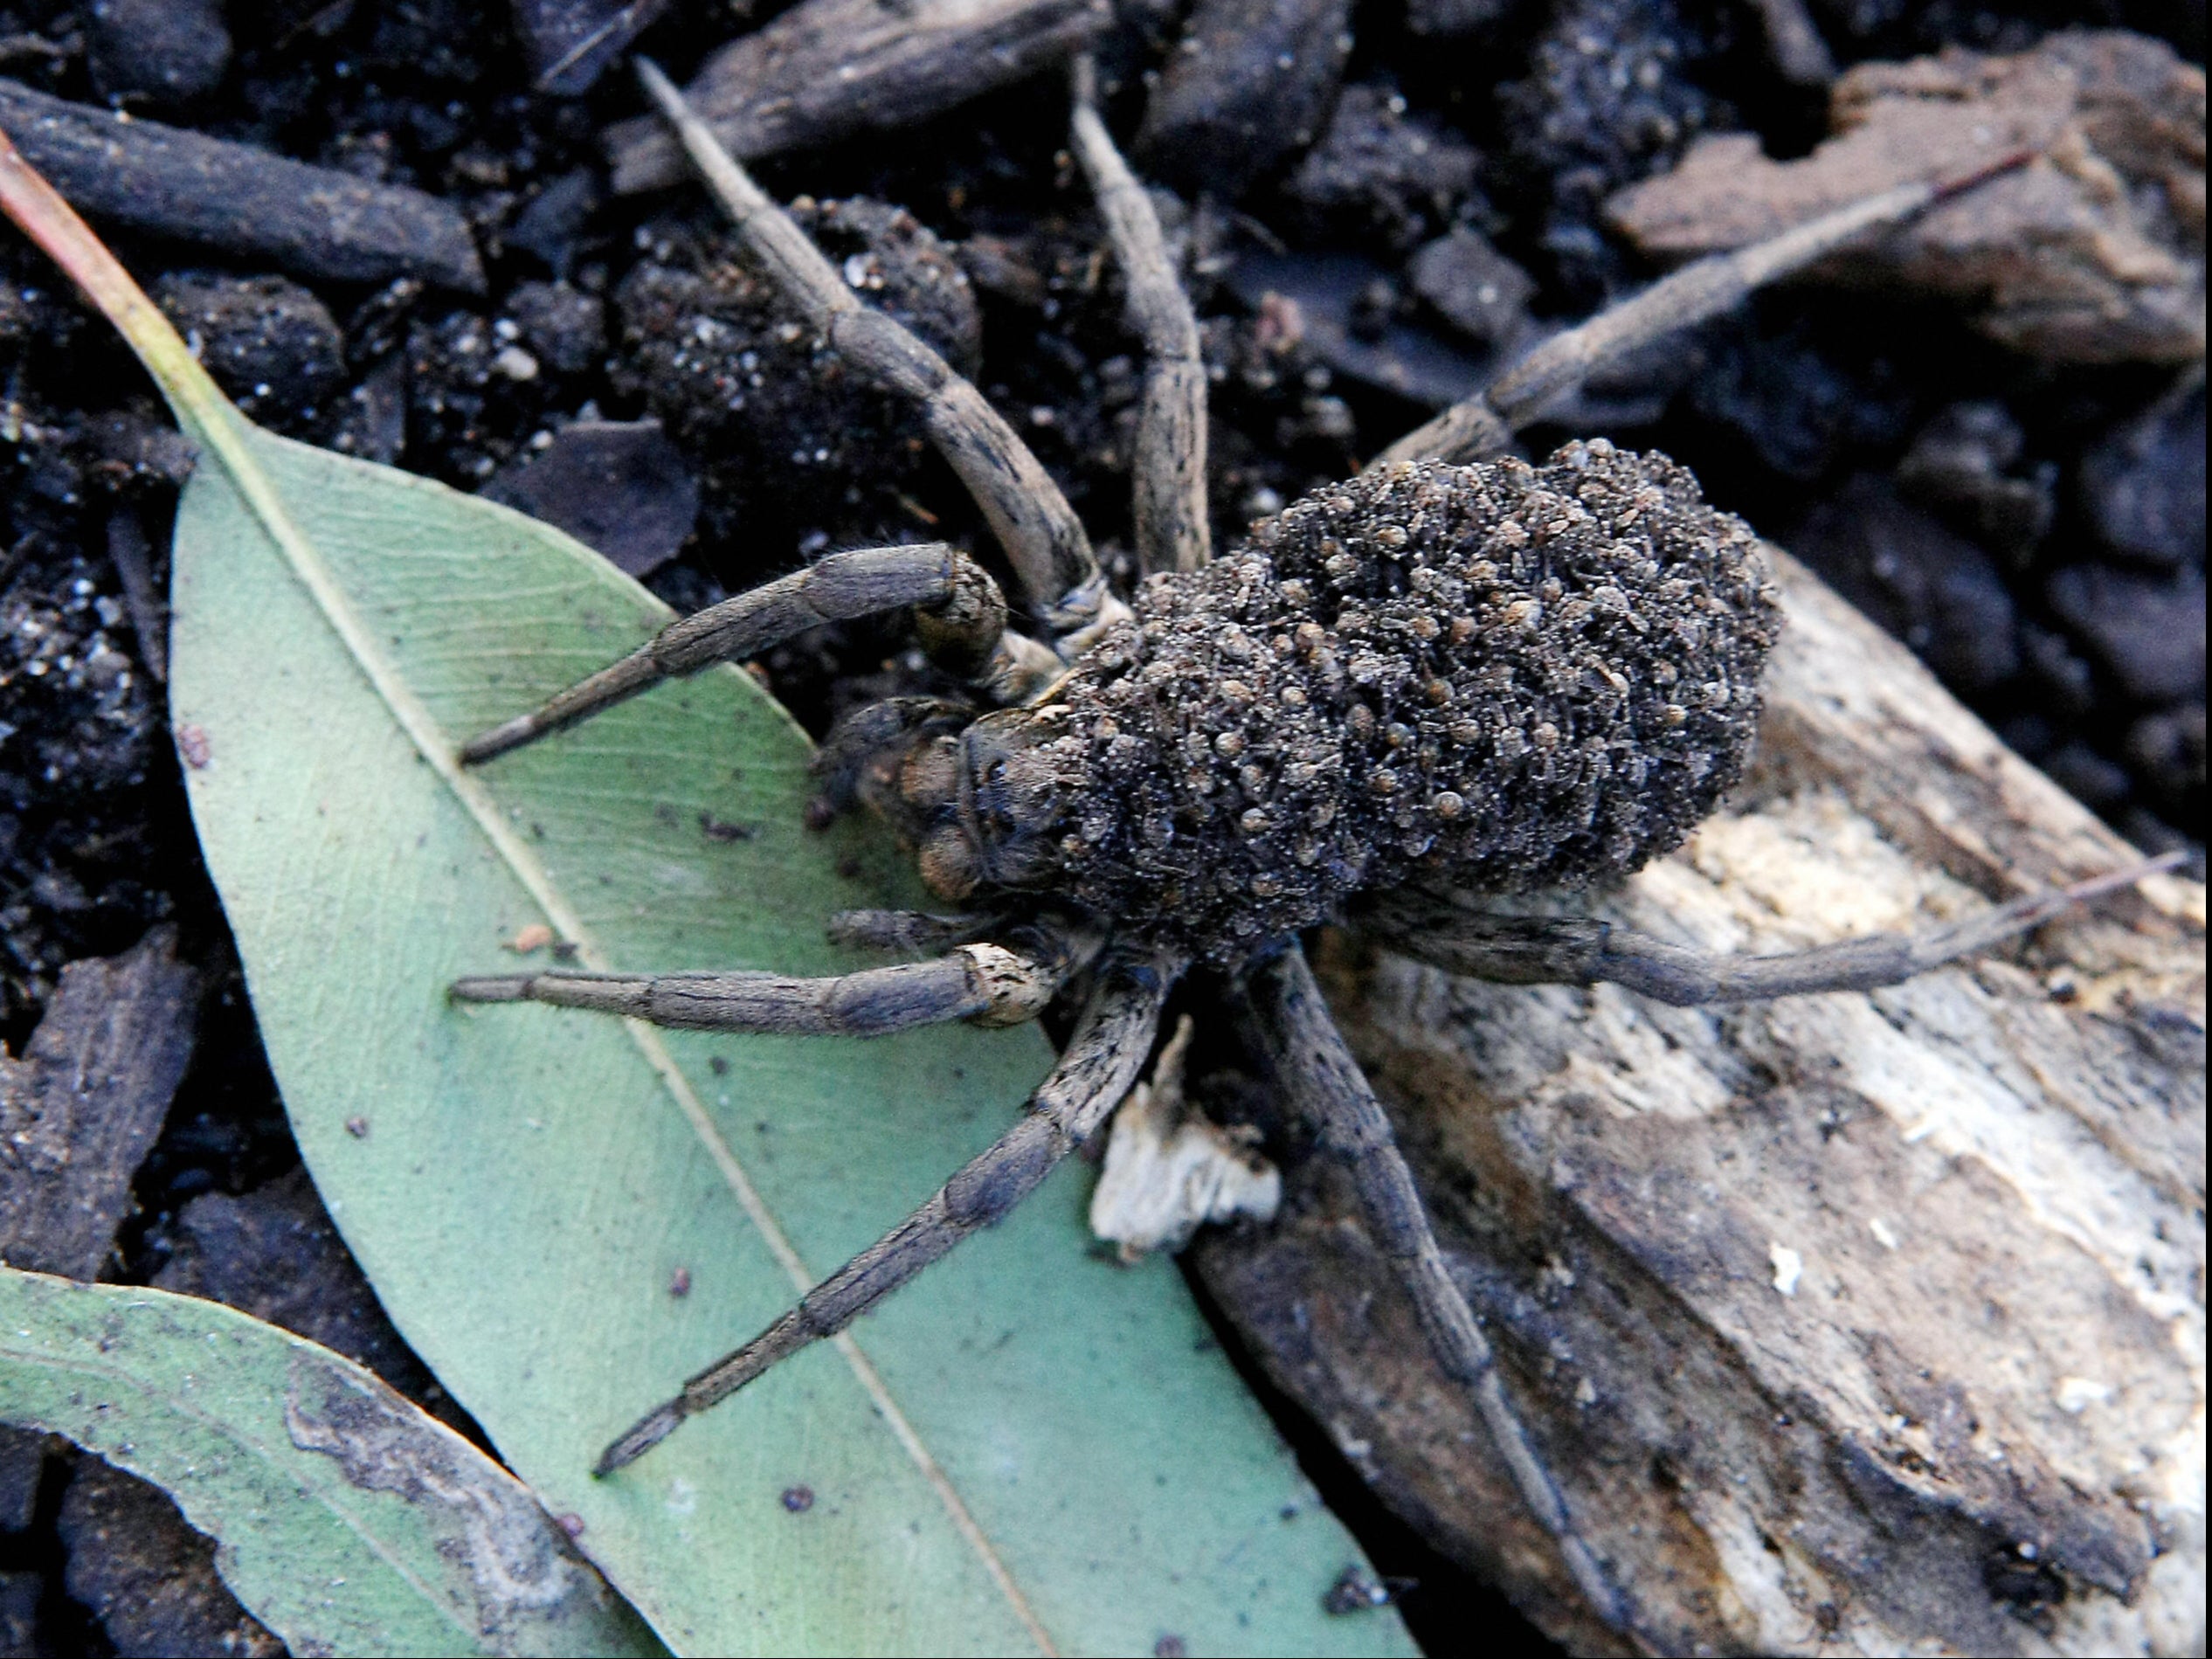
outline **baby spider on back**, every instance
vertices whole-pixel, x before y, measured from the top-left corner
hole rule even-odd
[[[1205,493],[1206,375],[1195,324],[1147,198],[1113,147],[1079,60],[1070,144],[1097,198],[1148,361],[1133,469],[1140,586],[1128,602],[1112,593],[1060,488],[986,400],[928,346],[861,301],[647,64],[641,77],[792,314],[854,366],[916,404],[924,431],[974,496],[1004,553],[1034,630],[1014,627],[997,580],[944,543],[846,551],[671,625],[624,659],[466,745],[462,759],[480,764],[677,675],[752,657],[816,623],[910,607],[922,647],[970,696],[888,698],[842,722],[819,757],[829,800],[872,806],[915,848],[925,882],[966,909],[948,918],[870,911],[837,919],[843,939],[940,955],[821,980],[758,972],[545,972],[465,978],[453,991],[467,1002],[536,1001],[719,1032],[875,1033],[957,1020],[998,1025],[1033,1017],[1072,984],[1084,997],[1066,1049],[1021,1118],[908,1219],[612,1442],[598,1466],[607,1475],[795,1351],[837,1331],[974,1231],[999,1219],[1106,1123],[1153,1048],[1170,990],[1193,964],[1216,969],[1319,1151],[1343,1160],[1446,1372],[1469,1393],[1518,1490],[1599,1618],[1642,1632],[1635,1605],[1585,1539],[1506,1393],[1486,1338],[1452,1279],[1381,1107],[1327,1013],[1298,943],[1303,929],[1355,918],[1398,949],[1474,976],[1521,983],[1615,984],[1686,1004],[1886,985],[1996,943],[2143,869],[2005,906],[1926,937],[1877,936],[1778,957],[1706,957],[1591,920],[1497,916],[1480,905],[1497,895],[1616,881],[1680,843],[1743,773],[1757,728],[1759,672],[1780,626],[1755,536],[1665,457],[1571,443],[1539,467],[1497,455],[1592,369],[1974,181],[1891,190],[1737,252],[1699,262],[1535,349],[1486,391],[1398,443],[1370,470],[1292,504],[1213,562]]]

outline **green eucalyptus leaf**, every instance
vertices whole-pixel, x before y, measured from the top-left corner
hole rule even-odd
[[[61,1434],[167,1490],[196,1528],[218,1540],[217,1567],[234,1594],[296,1653],[376,1655],[648,1655],[662,1651],[651,1635],[582,1561],[529,1490],[480,1452],[349,1359],[222,1304],[142,1288],[95,1285],[0,1268],[0,1421]]]
[[[1070,1165],[1006,1226],[965,1247],[840,1343],[819,1344],[607,1481],[587,1473],[607,1439],[908,1212],[1007,1125],[1051,1059],[1038,1032],[944,1029],[872,1040],[668,1034],[540,1006],[449,1006],[451,979],[515,964],[501,945],[550,925],[584,964],[639,970],[707,966],[826,972],[861,965],[823,942],[830,910],[915,899],[902,861],[868,825],[803,830],[809,748],[787,715],[734,667],[660,688],[573,731],[463,774],[451,745],[631,648],[667,618],[654,598],[573,541],[525,517],[428,482],[249,431],[192,480],[176,523],[171,695],[197,824],[245,963],[256,1012],[305,1157],[332,1213],[399,1327],[550,1508],[580,1521],[579,1545],[681,1652],[1144,1652],[1172,1636],[1192,1652],[1408,1652],[1395,1615],[1327,1616],[1322,1595],[1356,1554],[1213,1344],[1170,1262],[1125,1269],[1092,1252],[1081,1217],[1089,1174]]]

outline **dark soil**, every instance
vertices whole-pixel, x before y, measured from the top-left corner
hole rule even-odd
[[[531,93],[505,0],[30,1],[0,4],[0,75],[447,198],[475,227],[489,294],[296,280],[256,263],[114,232],[111,239],[246,410],[268,426],[559,514],[584,476],[619,479],[653,530],[618,556],[681,609],[709,602],[826,550],[933,532],[989,548],[977,515],[906,416],[784,328],[697,190],[609,200],[594,135],[640,101],[621,73],[571,99]],[[1916,649],[2012,743],[2146,849],[2186,845],[2204,810],[2204,387],[2148,368],[2052,369],[2004,353],[1946,310],[1873,292],[1783,289],[1608,377],[1527,447],[1600,433],[1685,461],[1713,500],[1799,553]],[[1665,166],[1697,132],[1752,127],[1778,155],[1803,151],[1822,131],[1824,98],[1773,73],[1753,8],[1727,0],[1415,0],[1412,33],[1397,7],[1358,8],[1333,120],[1220,201],[1162,205],[1185,250],[1214,381],[1212,502],[1220,540],[1379,449],[1557,319],[1577,317],[1649,275],[1595,218],[1606,193]],[[121,952],[167,921],[204,983],[196,1056],[144,1165],[105,1276],[223,1296],[352,1352],[466,1427],[384,1321],[304,1182],[186,811],[162,694],[160,604],[169,516],[190,460],[133,362],[12,231],[0,252],[0,1036],[20,1055],[68,962]],[[1048,77],[987,98],[919,130],[760,165],[853,278],[964,365],[1061,480],[1116,572],[1130,572],[1127,471],[1142,370],[1086,193],[1064,156],[1064,93]],[[0,1444],[0,1653],[267,1650],[160,1496],[59,1446]],[[1813,0],[1813,16],[1842,64],[1960,44],[2014,49],[2067,22],[2144,29],[2202,61],[2202,5]],[[1313,1427],[1277,1412],[1314,1477],[1361,1534],[1430,1652],[1534,1644],[1533,1632],[1380,1510]],[[867,688],[896,633],[871,625],[809,635],[763,665],[775,689],[816,733]],[[1176,30],[1137,3],[1105,49],[1114,129],[1133,135]],[[681,78],[706,50],[780,8],[720,0],[676,8],[640,42]]]

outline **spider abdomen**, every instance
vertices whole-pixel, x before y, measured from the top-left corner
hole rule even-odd
[[[1627,453],[1598,440],[1566,446],[1544,464],[1397,465],[1318,491],[1254,528],[1247,543],[1199,573],[1155,577],[1135,598],[1135,620],[1081,657],[1054,696],[1025,722],[1024,771],[1049,767],[1057,847],[1050,884],[1125,927],[1161,935],[1219,963],[1238,960],[1260,941],[1322,921],[1351,893],[1427,874],[1474,892],[1577,885],[1618,877],[1677,845],[1743,771],[1759,715],[1757,676],[1780,625],[1753,534],[1740,520],[1706,506],[1691,475],[1662,455]]]

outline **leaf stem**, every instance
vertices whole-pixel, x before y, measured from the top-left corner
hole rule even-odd
[[[241,418],[166,317],[83,218],[0,131],[0,209],[59,265],[124,339],[153,378],[186,434],[204,447],[223,453],[226,461],[244,453]]]

